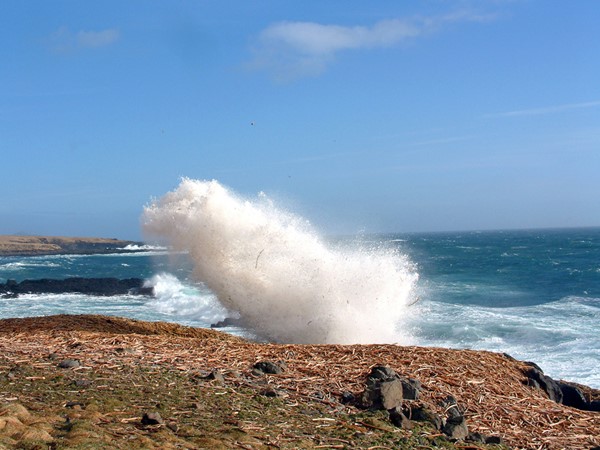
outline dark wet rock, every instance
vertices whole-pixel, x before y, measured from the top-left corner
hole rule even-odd
[[[144,425],[159,425],[164,423],[163,419],[162,418],[158,412],[150,412],[148,413],[144,413],[141,422]]]
[[[558,383],[550,377],[545,375],[540,367],[531,362],[525,363],[530,366],[524,373],[528,380],[528,384],[544,391],[550,399],[558,403],[562,403],[563,397],[562,391]]]
[[[153,288],[144,286],[144,280],[139,278],[120,279],[114,278],[92,278],[72,277],[64,279],[46,279],[24,280],[19,283],[6,282],[0,285],[0,294],[9,292],[16,295],[24,293],[42,294],[43,293],[80,293],[93,295],[106,296],[130,294],[147,295],[153,295]]]
[[[397,427],[405,429],[412,429],[413,423],[406,416],[403,412],[401,408],[397,407],[389,410],[390,421]]]
[[[562,393],[562,402],[564,405],[579,409],[585,410],[587,407],[589,402],[586,399],[583,393],[579,388],[572,384],[562,381],[560,381],[557,383]]]
[[[582,389],[574,383],[562,381],[557,381],[546,375],[543,372],[535,363],[527,362],[529,366],[524,372],[525,376],[527,377],[526,384],[533,387],[544,391],[551,400],[577,409],[589,411],[600,411],[600,401],[596,400],[588,400]]]
[[[280,374],[283,372],[283,368],[278,364],[272,362],[266,361],[262,361],[256,363],[253,368],[265,374]]]
[[[598,400],[594,400],[596,401],[592,401],[587,404],[587,410],[590,411],[594,411],[596,412],[600,411],[600,401]]]
[[[60,361],[57,366],[60,368],[66,368],[64,369],[72,368],[76,368],[81,366],[81,364],[79,360],[70,359],[67,359]]]
[[[240,319],[232,318],[228,317],[216,323],[210,325],[211,328],[220,328],[234,326],[242,326],[242,320]]]

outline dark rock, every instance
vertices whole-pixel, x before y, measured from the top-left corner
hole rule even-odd
[[[530,367],[525,372],[525,374],[529,380],[535,382],[548,396],[552,400],[558,403],[562,403],[563,398],[563,394],[561,389],[557,382],[544,374],[540,367],[531,362],[526,362]]]
[[[60,368],[76,368],[81,366],[81,364],[79,360],[70,359],[67,359],[60,361],[57,366]]]
[[[420,381],[415,379],[407,378],[400,378],[403,388],[403,396],[405,400],[418,400],[420,391],[422,390],[422,386]]]
[[[137,278],[122,279],[112,278],[89,278],[74,277],[63,279],[46,279],[24,280],[19,283],[8,282],[4,284],[0,284],[0,293],[5,293],[10,292],[17,295],[23,293],[31,293],[35,294],[46,293],[80,293],[93,295],[106,296],[129,294],[148,295],[153,295],[153,288],[144,286],[144,280]]]
[[[151,412],[149,413],[144,413],[141,422],[144,425],[159,425],[164,423],[164,422],[162,418],[158,412]]]
[[[587,404],[587,410],[589,411],[593,411],[597,412],[600,411],[600,400],[594,400],[596,401],[592,401]]]
[[[442,417],[433,411],[430,405],[426,404],[418,405],[405,404],[403,408],[403,413],[410,419],[416,421],[422,421],[427,422],[433,425],[436,430],[441,430],[443,422]]]
[[[504,445],[504,442],[502,438],[498,436],[487,436],[485,439],[485,443],[488,444]]]
[[[340,400],[342,404],[353,404],[356,400],[356,399],[353,393],[348,391],[344,391],[341,396],[341,398]]]
[[[562,402],[564,405],[583,410],[588,406],[588,402],[584,396],[581,390],[575,386],[569,383],[562,381],[557,382],[557,383],[562,393]]]
[[[466,438],[465,437],[465,441],[469,442],[478,443],[485,443],[486,437],[480,433],[476,432],[470,432]]]
[[[168,428],[173,432],[176,433],[178,430],[178,428],[177,424],[173,422],[169,422],[166,426]]]
[[[446,411],[447,415],[446,421],[442,428],[442,432],[453,439],[465,439],[469,434],[464,416],[464,412],[463,408],[459,407],[455,398],[451,396],[447,396],[442,403]]]
[[[451,396],[447,396],[442,403],[444,407],[449,418],[458,418],[463,416],[464,410],[458,406],[456,399]]]
[[[387,380],[395,378],[397,376],[396,372],[392,369],[386,366],[376,366],[371,369],[370,375],[369,373],[368,377],[369,379],[382,380]]]
[[[401,381],[395,378],[385,381],[375,378],[369,378],[365,389],[361,396],[361,406],[365,408],[374,409],[383,409],[388,410],[402,405],[403,398],[403,386]]]
[[[260,361],[262,362],[257,362],[253,367],[263,373],[270,374],[280,374],[284,371],[283,370],[281,366],[272,362],[266,361]]]
[[[232,326],[241,326],[242,324],[242,320],[228,317],[216,323],[210,325],[211,328],[220,328]]]
[[[390,421],[397,427],[405,429],[412,429],[413,425],[411,421],[405,416],[402,409],[397,407],[389,410]]]
[[[442,428],[442,432],[452,439],[456,439],[461,440],[466,438],[469,434],[468,430],[464,416],[454,416],[448,418],[445,424]]]

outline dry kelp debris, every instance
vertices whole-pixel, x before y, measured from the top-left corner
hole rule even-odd
[[[369,376],[375,367],[387,367],[402,380],[419,381],[418,398],[390,408],[412,420],[421,406],[420,414],[440,417],[443,423],[432,427],[429,436],[453,421],[459,426],[463,420],[472,436],[497,437],[512,448],[565,449],[589,449],[600,445],[600,413],[575,409],[555,402],[542,390],[528,384],[527,370],[532,366],[501,354],[479,351],[381,345],[286,345],[253,343],[212,330],[190,328],[172,324],[152,323],[102,316],[54,316],[41,318],[0,320],[0,369],[11,384],[24,378],[41,376],[18,374],[24,367],[48,371],[48,378],[67,371],[78,376],[72,380],[75,392],[111,390],[111,375],[125,374],[149,392],[152,402],[144,398],[143,410],[134,416],[119,418],[141,426],[142,413],[152,412],[149,407],[189,397],[189,387],[172,394],[167,385],[154,391],[149,388],[152,373],[164,380],[171,379],[175,390],[178,377],[184,377],[187,383],[208,383],[222,393],[253,401],[271,397],[282,405],[278,426],[297,420],[285,415],[295,408],[316,409],[305,405],[321,405],[329,415],[325,417],[314,417],[314,424],[332,426],[316,429],[322,431],[352,427],[402,436],[412,432],[402,427],[403,419],[394,413],[383,412],[386,423],[340,418],[361,416],[364,407],[357,399],[364,398]],[[337,437],[345,442],[328,441],[313,430],[300,447],[347,448],[360,445],[355,442],[357,431],[350,437]],[[173,405],[168,411],[171,417],[161,411],[163,424],[151,425],[163,429],[169,424],[182,436],[186,417],[196,417],[191,410],[177,411]],[[286,439],[297,439],[290,429],[275,436],[262,437],[262,447],[256,441],[243,443],[244,448],[286,448]],[[242,414],[231,401],[220,407],[247,431],[253,426],[239,419]],[[0,391],[0,403],[16,401],[10,390]],[[64,360],[77,360],[81,365],[64,369],[57,367]],[[598,398],[597,391],[582,386],[582,391],[590,400]],[[282,370],[277,373],[264,373],[268,366],[259,362],[270,362]],[[113,414],[128,414],[128,406],[119,404]],[[100,425],[108,427],[110,421],[104,411]],[[143,368],[146,384],[137,378]],[[474,444],[466,444],[461,448],[479,448]],[[253,430],[254,439],[262,430]],[[458,437],[464,435],[457,425]],[[24,399],[34,405],[35,399]],[[209,414],[218,414],[213,407]]]

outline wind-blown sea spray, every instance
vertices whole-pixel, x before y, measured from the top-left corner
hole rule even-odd
[[[217,182],[183,179],[178,188],[145,207],[143,217],[144,230],[149,234],[166,240],[176,251],[187,251],[194,265],[193,276],[208,286],[227,309],[240,315],[244,324],[259,336],[278,342],[302,343],[408,343],[411,334],[402,326],[411,311],[412,292],[418,276],[409,260],[393,249],[341,249],[325,243],[306,220],[278,208],[262,193],[255,199],[244,199],[230,191]]]

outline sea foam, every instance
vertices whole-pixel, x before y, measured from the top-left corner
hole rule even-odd
[[[408,258],[392,248],[337,248],[324,242],[307,221],[276,206],[262,193],[255,199],[242,198],[215,181],[183,180],[177,189],[154,201],[144,209],[143,224],[146,234],[164,240],[177,251],[188,251],[193,264],[193,278],[207,285],[226,309],[240,317],[244,324],[260,337],[279,342],[310,343],[410,343],[412,338],[404,323],[416,308],[411,308],[413,289],[418,276]]]

